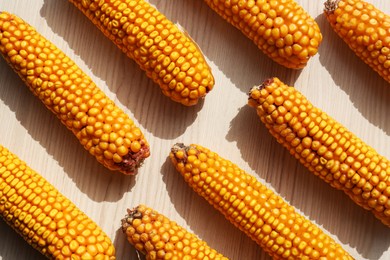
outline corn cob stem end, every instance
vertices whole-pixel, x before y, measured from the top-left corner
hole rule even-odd
[[[132,209],[127,209],[127,213],[129,213],[121,220],[121,224],[122,230],[125,234],[127,229],[127,228],[132,225],[133,221],[136,219],[142,219],[142,214],[139,210],[139,207],[141,206],[138,206]]]
[[[274,82],[274,78],[272,77],[270,78],[269,78],[263,81],[263,83],[261,85],[253,87],[252,89],[256,89],[259,90],[263,89],[268,86],[272,84]]]
[[[147,158],[150,154],[150,150],[148,145],[141,141],[141,147],[139,151],[135,153],[130,152],[125,156],[123,157],[123,161],[116,164],[120,167],[120,171],[127,175],[133,175],[135,174],[137,169],[142,165],[146,157]]]
[[[187,154],[188,150],[191,149],[192,146],[187,146],[182,143],[176,143],[171,149],[171,155],[173,158],[171,159],[175,159],[178,163],[186,163],[188,155]]]
[[[260,91],[270,85],[274,82],[275,78],[271,77],[271,78],[266,79],[261,85],[255,86],[250,89],[249,94],[248,104],[252,107],[256,107],[259,105],[258,102],[258,96],[260,95]]]
[[[324,12],[326,13],[330,13],[334,12],[334,11],[337,7],[339,2],[341,1],[339,0],[327,0],[324,4]]]

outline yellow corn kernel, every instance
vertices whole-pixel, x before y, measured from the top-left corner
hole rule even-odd
[[[294,0],[278,1],[279,0],[246,1],[204,0],[208,5],[223,18],[239,30],[256,44],[265,54],[276,62],[288,68],[299,69],[304,67],[310,58],[315,55],[322,40],[322,35],[318,25],[312,17]]]
[[[204,147],[194,144],[188,146],[177,144],[172,147],[170,155],[171,160],[184,179],[198,194],[202,196],[231,222],[259,245],[275,259],[353,259],[345,250],[330,237],[325,234],[322,230],[299,213],[279,196],[262,184],[254,177],[245,172],[236,165]],[[207,165],[206,169],[201,169],[199,161],[204,161]]]
[[[172,221],[165,216],[144,205],[140,205],[131,210],[127,209],[128,213],[122,220],[122,230],[126,235],[129,242],[138,250],[145,254],[147,259],[213,259],[226,260],[228,259],[211,248],[203,241],[196,236],[177,224],[176,222]]]
[[[355,53],[360,58],[382,77],[390,83],[390,16],[384,13],[371,4],[361,0],[326,0],[324,12],[330,24],[334,30]]]
[[[84,14],[120,49],[129,57],[136,61],[140,68],[145,71],[147,76],[160,86],[162,93],[175,101],[187,106],[197,105],[199,99],[204,97],[214,86],[214,79],[211,70],[199,48],[189,36],[146,1],[142,0],[131,0],[127,1],[119,0],[106,1],[88,0],[69,0]]]
[[[334,187],[343,191],[357,204],[370,211],[387,226],[390,226],[390,204],[386,203],[390,194],[386,193],[386,189],[390,186],[390,161],[377,153],[374,149],[366,144],[355,135],[320,109],[314,106],[296,89],[286,85],[277,78],[267,79],[260,87],[255,87],[250,90],[248,104],[256,109],[261,120],[277,140],[282,145],[309,170]],[[304,112],[306,116],[303,121],[295,120]],[[296,148],[288,138],[290,135],[294,137]],[[276,97],[283,100],[275,105]],[[379,204],[375,203],[378,197],[382,198]],[[301,145],[308,149],[295,149]],[[286,119],[287,112],[291,114],[290,118]],[[287,136],[282,132],[289,132]],[[286,109],[278,109],[282,107]]]
[[[88,256],[86,251],[79,250],[79,240],[87,241],[84,245],[90,249],[89,252],[97,252],[99,248],[104,249],[98,252],[103,256],[101,259],[115,259],[115,249],[109,237],[86,215],[41,176],[30,168],[15,155],[7,149],[0,145],[0,216],[32,246],[44,255],[51,259],[92,259]],[[71,228],[82,224],[82,229],[73,229]],[[13,194],[10,193],[9,190],[13,190]],[[88,241],[94,241],[90,244]]]
[[[20,18],[12,14],[1,12],[0,17],[0,52],[4,58],[27,85],[32,92],[44,103],[46,107],[56,115],[67,128],[71,130],[81,143],[98,161],[111,170],[118,170],[126,174],[134,174],[136,170],[149,155],[149,145],[138,127],[134,124],[133,120],[100,90],[92,81],[75,63],[53,44],[46,39]],[[27,70],[26,69],[30,55],[35,62],[33,66]],[[138,147],[137,152],[130,148],[134,145]],[[103,132],[107,133],[109,137],[105,136]],[[109,151],[108,156],[105,152]],[[129,153],[124,154],[125,150]]]

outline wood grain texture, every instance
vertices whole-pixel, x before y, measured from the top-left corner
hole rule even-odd
[[[390,108],[390,86],[356,56],[332,30],[324,17],[322,1],[301,0],[297,1],[318,21],[324,38],[317,55],[311,59],[304,69],[296,71],[281,67],[261,53],[254,44],[215,13],[201,0],[148,0],[168,17],[183,26],[202,49],[214,73],[216,85],[203,102],[194,107],[182,107],[161,94],[159,87],[146,77],[136,64],[117,49],[83,14],[67,1],[37,0],[0,1],[0,9],[18,15],[36,28],[40,33],[53,42],[78,64],[95,82],[98,86],[136,121],[144,132],[151,146],[151,154],[137,175],[132,177],[110,172],[85,151],[74,136],[59,122],[29,90],[4,61],[0,58],[0,122],[0,143],[15,153],[32,168],[41,174],[103,228],[115,243],[118,259],[137,259],[135,249],[128,244],[120,230],[120,220],[130,208],[142,203],[152,207],[192,231],[230,259],[270,259],[258,246],[233,226],[188,187],[167,158],[171,147],[175,142],[197,143],[207,147],[235,163],[274,189],[303,214],[320,226],[357,259],[390,260],[390,231],[369,213],[357,206],[341,192],[336,191],[310,173],[271,137],[256,115],[255,111],[247,106],[247,93],[252,86],[259,84],[268,77],[275,76],[298,89],[316,105],[338,120],[381,154],[390,159],[390,122],[388,115]],[[43,259],[2,221],[0,221],[0,260]],[[368,0],[390,15],[390,6],[386,0]]]

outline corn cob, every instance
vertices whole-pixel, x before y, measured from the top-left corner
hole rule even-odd
[[[138,250],[147,255],[147,259],[168,259],[177,260],[182,259],[186,260],[195,259],[222,259],[226,260],[229,259],[220,254],[215,250],[211,248],[203,241],[197,238],[196,236],[158,212],[144,205],[140,205],[131,210],[127,209],[128,213],[122,221],[122,230],[126,235],[129,242]]]
[[[210,7],[232,25],[237,28],[256,44],[265,54],[276,62],[288,68],[298,69],[304,67],[310,58],[315,55],[322,40],[322,35],[316,22],[298,3],[293,0],[279,1],[281,0],[233,0],[229,1],[219,0],[205,0]]]
[[[95,223],[40,175],[30,168],[14,154],[4,147],[0,145],[0,216],[32,246],[48,258],[55,259],[115,259],[115,248],[107,236],[96,223]]]
[[[214,79],[209,66],[195,42],[157,10],[144,0],[118,0],[114,1],[86,0],[69,0],[82,12],[120,49],[129,57],[133,59],[145,71],[147,76],[159,85],[162,90],[163,94],[175,101],[187,106],[197,105],[198,100],[206,95],[214,86]]]
[[[170,157],[174,165],[194,191],[203,197],[218,210],[233,224],[253,240],[275,259],[353,259],[345,250],[330,237],[325,234],[322,230],[299,213],[279,196],[262,184],[254,177],[245,172],[236,165],[206,148],[195,144],[188,146],[177,144],[172,147]]]
[[[390,83],[390,17],[372,5],[364,1],[358,0],[326,0],[324,11],[328,21],[334,30],[356,54],[360,58],[382,77]]]
[[[249,95],[249,105],[255,108],[261,120],[278,142],[288,149],[305,167],[335,188],[343,191],[357,204],[370,211],[387,226],[390,226],[390,162],[366,144],[355,135],[320,109],[313,106],[305,97],[294,88],[286,85],[277,78],[272,78],[265,81],[261,86],[252,88]]]
[[[15,15],[4,12],[0,14],[0,53],[31,90],[61,121],[65,126],[73,132],[80,142],[98,161],[111,170],[118,170],[126,174],[133,174],[145,158],[149,156],[149,146],[141,131],[128,116],[107,97],[75,63],[53,44],[43,37],[31,26]]]

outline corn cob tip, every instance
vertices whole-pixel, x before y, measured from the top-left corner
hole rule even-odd
[[[259,94],[260,96],[260,91],[273,83],[275,79],[274,76],[263,81],[263,83],[257,86],[252,87],[249,92],[248,95],[249,96],[248,100],[248,104],[252,107],[256,107],[259,105],[258,100]]]
[[[192,148],[192,146],[191,145],[187,146],[185,144],[181,143],[176,143],[171,149],[171,157],[179,163],[186,163],[187,159],[187,153],[190,148]]]
[[[326,13],[330,13],[334,12],[334,11],[337,7],[339,2],[341,1],[339,0],[327,0],[324,4],[324,12]]]
[[[120,163],[116,163],[119,167],[121,172],[127,175],[135,175],[137,170],[143,163],[146,158],[150,156],[150,151],[149,147],[145,142],[141,140],[140,142],[141,146],[140,150],[138,152],[134,153],[135,152],[130,152],[126,155],[124,156],[122,161]]]
[[[256,90],[261,90],[268,86],[274,82],[274,78],[272,77],[270,78],[269,78],[263,81],[263,83],[261,85],[253,87],[250,92],[252,92],[252,90],[258,89]]]
[[[127,215],[122,219],[121,220],[121,225],[123,233],[126,233],[127,228],[133,224],[134,219],[141,219],[142,217],[142,213],[138,210],[140,206],[138,206],[132,209],[127,209]]]
[[[179,150],[185,149],[187,146],[183,143],[177,143],[174,145],[173,146],[171,150],[173,152],[175,152]]]

